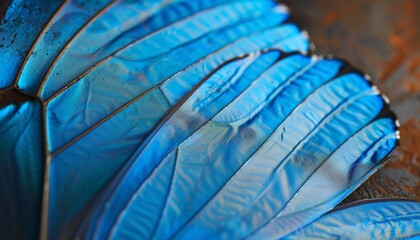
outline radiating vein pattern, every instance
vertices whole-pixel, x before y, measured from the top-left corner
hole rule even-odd
[[[290,20],[287,8],[273,0],[145,0],[141,1],[125,0],[36,0],[30,1],[12,0],[0,25],[0,97],[11,91],[25,99],[0,108],[0,138],[8,140],[0,144],[0,206],[8,206],[0,222],[0,238],[34,239],[38,236],[53,239],[69,238],[94,239],[187,239],[196,237],[213,239],[268,238],[284,236],[317,218],[332,208],[382,165],[397,143],[398,134],[394,116],[377,90],[357,71],[341,60],[310,56],[310,43],[306,34]]]
[[[40,204],[43,177],[44,159],[49,155],[53,156],[49,173],[49,197],[50,237],[56,237],[64,226],[92,200],[131,155],[150,131],[178,100],[187,93],[210,72],[229,59],[266,48],[274,47],[289,51],[309,51],[309,41],[294,24],[282,24],[288,18],[287,9],[270,0],[254,1],[217,0],[177,1],[156,1],[100,0],[87,2],[78,0],[35,2],[24,6],[16,0],[8,7],[2,28],[2,41],[11,41],[1,52],[1,61],[5,61],[1,88],[13,86],[21,92],[40,99],[40,105],[35,98],[31,103],[15,104],[1,110],[2,121],[6,122],[2,137],[9,139],[9,144],[1,146],[6,163],[18,165],[2,168],[5,183],[19,176],[13,185],[2,188],[2,196],[16,196],[10,200],[18,199],[16,207],[10,209],[9,215],[14,217],[15,221],[36,228],[39,211],[23,209]],[[40,16],[25,39],[23,33],[29,25],[19,21],[19,14],[27,19]],[[12,121],[10,113],[16,113],[16,119],[22,127],[6,128]],[[16,150],[23,144],[32,146],[26,148],[28,152]],[[18,232],[18,224],[14,224],[11,232]],[[168,90],[169,85],[178,86],[172,91]],[[39,9],[44,11],[32,13],[28,10]],[[32,180],[28,183],[24,179],[30,176]],[[29,199],[35,199],[28,205]]]
[[[102,213],[96,213],[96,224],[93,237],[99,239],[110,235],[115,239],[125,238],[158,239],[178,238],[187,239],[197,236],[213,239],[237,239],[255,235],[271,238],[265,233],[274,226],[283,225],[284,235],[294,230],[287,221],[290,215],[298,227],[332,208],[379,166],[396,145],[397,136],[394,116],[389,112],[377,118],[386,106],[378,91],[361,75],[339,60],[310,57],[298,54],[282,54],[276,51],[254,55],[227,63],[211,74],[189,97],[177,103],[172,111],[133,156],[109,189],[107,197],[102,199]],[[301,213],[307,211],[314,213],[309,217]]]
[[[249,33],[250,27],[261,28],[260,24],[273,25],[285,19],[282,13],[273,23],[262,20],[252,23],[251,27],[248,21],[246,26],[241,25],[221,32],[211,32],[209,36],[203,36],[190,44],[180,46],[175,38],[177,34],[162,34],[167,44],[156,45],[157,40],[151,37],[139,42],[138,53],[129,52],[133,57],[120,55],[97,67],[61,94],[52,100],[48,105],[47,113],[51,122],[48,124],[51,137],[51,150],[53,151],[84,131],[90,126],[105,117],[117,108],[139,95],[160,84],[161,82],[217,49],[233,41],[240,36]],[[194,27],[188,28],[200,34],[211,31],[211,29]],[[179,32],[181,44],[189,37]],[[283,29],[283,35],[291,32],[296,34],[295,30]],[[221,14],[217,17],[225,16],[221,9],[216,9],[215,13]],[[66,139],[59,135],[63,131],[67,132]],[[70,103],[76,107],[70,109],[65,107]],[[206,20],[210,21],[208,14],[203,14]],[[238,13],[238,17],[245,17],[243,13]],[[223,51],[226,55],[231,51]],[[206,22],[209,26],[216,27]],[[67,125],[72,122],[72,126]],[[170,31],[178,32],[172,29]],[[183,59],[179,59],[181,55]]]
[[[168,101],[161,87],[163,83],[177,84],[181,79],[189,84],[178,90],[178,99],[185,94],[208,73],[230,58],[272,46],[289,51],[299,50],[307,51],[309,46],[308,41],[294,24],[278,26],[288,17],[281,7],[267,8],[266,4],[258,4],[252,8],[256,10],[258,6],[264,7],[264,12],[251,11],[246,6],[253,2],[242,2],[231,5],[224,5],[187,19],[186,24],[200,16],[210,28],[192,26],[188,28],[200,35],[195,39],[189,35],[180,36],[180,44],[173,34],[169,35],[165,32],[158,34],[149,41],[150,36],[138,42],[138,52],[127,59],[121,56],[109,59],[108,63],[98,66],[47,104],[47,130],[50,141],[50,149],[54,154],[51,169],[51,200],[50,211],[51,217],[57,216],[58,224],[77,212],[96,194],[130,156],[141,141],[177,100]],[[210,24],[209,11],[214,11],[218,18],[226,19],[218,24],[222,28],[215,28],[215,24]],[[239,13],[226,15],[223,9],[230,10],[236,6],[243,6],[246,11],[234,10]],[[159,39],[161,37],[165,38],[166,45],[157,45],[154,38]],[[175,73],[183,77],[172,78]],[[249,12],[252,16],[248,18],[245,12]],[[115,129],[115,134],[110,134],[111,129]],[[125,123],[129,117],[130,124]],[[140,116],[135,112],[143,112]],[[252,34],[249,39],[245,36]],[[74,171],[79,172],[75,177]],[[232,19],[225,18],[231,15]],[[75,107],[68,108],[69,104]],[[62,132],[67,132],[64,137]]]

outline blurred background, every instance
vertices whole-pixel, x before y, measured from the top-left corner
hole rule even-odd
[[[365,198],[378,198],[389,197],[412,198],[420,201],[420,0],[354,0],[350,1],[312,0],[287,0],[283,2],[289,6],[296,22],[308,31],[315,46],[314,54],[327,55],[332,55],[346,60],[364,72],[368,73],[379,88],[391,101],[391,108],[396,112],[401,124],[401,143],[397,151],[393,153],[389,162],[343,202],[349,202]]]

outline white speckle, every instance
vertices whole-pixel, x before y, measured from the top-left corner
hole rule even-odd
[[[311,57],[311,62],[316,62],[320,60],[322,60],[322,56],[314,55]]]
[[[396,137],[399,141],[400,139],[400,132],[398,129],[396,132]]]
[[[302,30],[301,35],[302,33],[302,35],[305,39],[309,39],[309,34],[306,30]]]
[[[279,12],[290,13],[290,11],[289,7],[288,7],[284,4],[280,4],[276,6],[275,10],[277,13],[277,11]]]
[[[390,100],[389,99],[386,95],[382,94],[382,97],[387,104],[390,104]]]
[[[380,93],[379,89],[375,86],[372,86],[372,88],[373,92],[379,95]]]

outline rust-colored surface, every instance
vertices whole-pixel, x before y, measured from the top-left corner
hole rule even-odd
[[[288,0],[283,2],[288,4],[297,21],[308,31],[316,47],[315,53],[333,55],[346,59],[361,70],[370,74],[374,82],[384,94],[390,98],[392,109],[396,112],[401,124],[401,146],[391,157],[390,161],[355,192],[344,201],[348,202],[364,198],[393,197],[414,198],[420,201],[420,26],[420,0],[364,0],[342,1],[320,0],[316,1],[304,0]]]

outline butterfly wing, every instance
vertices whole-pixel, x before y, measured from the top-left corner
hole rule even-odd
[[[420,235],[420,203],[408,201],[401,201],[390,199],[382,199],[380,200],[362,201],[340,207],[322,216],[310,224],[285,237],[285,239],[328,239],[338,237],[348,239],[352,239],[356,238],[361,239],[414,239]]]

